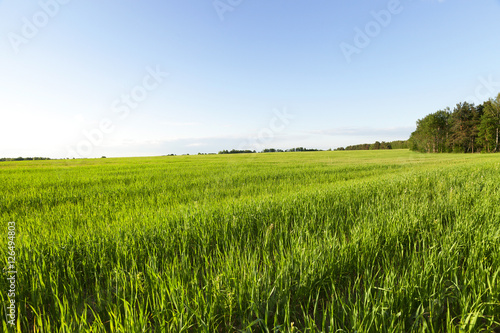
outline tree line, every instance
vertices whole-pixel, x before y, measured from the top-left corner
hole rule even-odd
[[[268,153],[287,152],[305,152],[318,151],[322,151],[319,149],[310,149],[302,147],[296,147],[298,148],[285,149],[285,150],[281,149],[269,148],[264,149],[259,153]],[[229,151],[225,150],[219,151],[218,154],[239,154],[246,153],[244,154],[253,153],[257,153],[257,151],[255,150],[239,150],[233,149]]]
[[[500,152],[499,142],[500,120],[500,93],[495,99],[491,99],[478,106],[465,102],[457,104],[452,111],[449,107],[431,114],[417,121],[417,128],[411,135],[410,140],[410,149],[415,151],[436,153],[453,152],[473,153],[478,152]]]
[[[374,143],[369,143],[346,146],[347,147],[340,147],[333,149],[334,151],[357,150],[371,150],[394,149],[408,149],[410,144],[408,140],[398,140],[394,141],[388,142],[383,141],[381,142],[377,141]],[[298,147],[296,148],[286,149],[266,148],[261,151],[251,150],[235,150],[237,149],[219,151],[218,154],[222,154],[263,153],[269,153],[292,152],[309,152],[322,151],[324,150],[311,148]],[[328,149],[327,151],[332,151],[332,149]]]
[[[44,157],[30,157],[22,158],[24,157],[11,158],[7,158],[3,157],[5,158],[0,158],[0,162],[13,161],[17,161],[34,160],[50,160],[50,158]]]
[[[383,141],[381,142],[377,141],[374,143],[369,144],[369,143],[353,145],[348,146],[344,147],[340,147],[334,150],[340,151],[347,150],[370,150],[393,149],[409,149],[409,144],[407,140],[397,140],[395,141],[387,142]]]

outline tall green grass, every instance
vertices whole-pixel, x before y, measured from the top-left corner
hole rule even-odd
[[[403,151],[366,151],[200,156],[83,160],[7,162],[0,164],[0,211],[3,230],[0,249],[5,265],[7,261],[7,221],[16,221],[18,325],[23,332],[330,332],[419,332],[500,331],[500,155],[425,155]],[[0,279],[2,305],[7,304],[7,279]],[[2,306],[2,326],[5,333],[9,329]]]

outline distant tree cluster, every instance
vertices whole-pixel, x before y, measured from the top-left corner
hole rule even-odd
[[[390,143],[383,141],[382,142],[376,141],[375,143],[371,144],[363,144],[347,146],[344,150],[373,150],[388,149],[392,149],[392,147]]]
[[[319,151],[323,151],[319,149],[310,149],[302,147],[296,147],[298,148],[284,149],[286,150],[271,148],[267,148],[261,151],[261,153],[266,153],[285,152],[306,152]]]
[[[270,148],[263,149],[260,153],[267,153],[288,152],[303,152],[322,151],[319,149],[310,149],[302,147],[296,147],[298,148],[293,148],[284,150],[280,149]],[[250,153],[258,153],[254,150],[237,150],[233,149],[229,151],[225,150],[219,151],[218,154],[231,154]]]
[[[409,147],[409,141],[407,140],[395,140],[397,141],[390,141],[391,149],[408,149]]]
[[[280,149],[271,148],[267,148],[263,150],[262,153],[269,153],[284,152],[284,150]]]
[[[376,141],[375,143],[369,144],[368,143],[355,145],[351,145],[344,148],[345,147],[340,147],[336,149],[337,151],[350,150],[371,150],[394,149],[405,149],[409,148],[409,146],[408,141],[402,140],[398,140],[396,141],[389,142],[381,141],[383,142]]]
[[[233,149],[229,151],[227,150],[223,150],[218,152],[218,154],[234,154],[251,153],[256,153],[256,151],[254,150],[239,150]]]
[[[465,153],[484,152],[499,152],[500,108],[500,93],[495,99],[491,99],[478,106],[465,102],[457,104],[453,111],[449,108],[432,113],[417,121],[417,130],[411,134],[410,141],[410,149],[415,151],[436,153],[439,152],[461,152]]]
[[[319,149],[310,149],[302,147],[297,147],[299,148],[293,148],[285,150],[285,152],[305,152],[322,151]]]
[[[0,158],[0,162],[11,161],[17,161],[34,160],[50,160],[50,158],[44,157],[28,157],[24,158],[22,157],[19,157],[15,158]]]
[[[357,145],[352,145],[344,147],[339,147],[334,150],[336,151],[355,150],[368,150],[371,144],[359,144]]]

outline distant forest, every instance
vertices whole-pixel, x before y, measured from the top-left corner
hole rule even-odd
[[[412,133],[409,140],[411,149],[415,151],[436,153],[449,152],[475,153],[478,152],[499,152],[500,106],[500,93],[495,99],[491,99],[478,106],[465,102],[457,104],[453,110],[447,108],[428,115],[422,119],[417,120],[417,127],[416,131]]]
[[[383,142],[376,141],[375,143],[367,144],[369,143],[348,146],[344,148],[342,147],[336,149],[337,151],[348,150],[370,150],[393,149],[407,149],[409,148],[409,144],[407,140],[399,140],[397,141],[393,141],[389,142],[381,141]]]
[[[0,158],[0,162],[12,161],[16,161],[33,160],[50,160],[50,158],[44,157],[28,157],[24,158],[22,157],[19,157],[15,158]]]
[[[287,152],[303,152],[320,151],[322,150],[317,149],[310,149],[302,147],[297,147],[299,148],[293,148],[284,150],[280,149],[271,148],[267,148],[261,151],[261,153],[266,153]],[[225,150],[219,151],[218,154],[232,154],[251,153],[257,153],[257,151],[255,150],[239,150],[233,149],[229,151]]]
[[[361,144],[344,147],[340,147],[334,150],[338,151],[351,150],[369,150],[392,149],[409,149],[409,142],[404,140],[399,140],[397,141],[387,142],[381,141],[383,142],[376,141],[375,143],[367,144]],[[281,149],[269,148],[263,149],[260,153],[267,153],[290,152],[303,152],[324,151],[320,149],[312,149],[301,147],[296,148],[286,149],[285,150]],[[234,149],[229,151],[227,150],[219,151],[218,154],[230,154],[253,153],[258,153],[257,151],[253,150],[236,150]],[[332,151],[332,149],[328,149],[327,151]]]

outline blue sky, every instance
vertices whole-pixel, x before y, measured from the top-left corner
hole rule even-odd
[[[112,1],[44,0],[40,1],[2,0],[0,4],[0,157],[34,156],[63,157],[138,156],[209,152],[237,148],[251,149],[305,147],[326,149],[367,142],[407,139],[415,127],[415,121],[427,114],[463,101],[481,102],[500,93],[499,0],[394,0],[386,1],[224,0]]]

